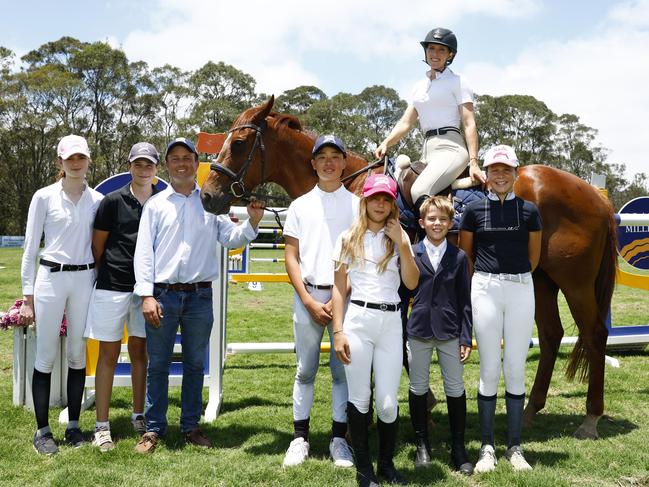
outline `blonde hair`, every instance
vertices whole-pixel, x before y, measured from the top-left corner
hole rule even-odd
[[[420,208],[420,218],[424,220],[429,211],[434,208],[440,210],[448,216],[451,221],[455,215],[455,210],[451,201],[449,198],[442,196],[432,196],[427,199],[423,203]]]
[[[364,236],[368,228],[367,197],[360,198],[359,211],[359,217],[343,236],[340,260],[336,268],[337,271],[344,261],[349,259],[350,263],[358,262],[362,268],[365,262]],[[395,255],[394,242],[387,235],[383,235],[385,252],[383,256],[377,264],[378,273],[384,273],[390,260]],[[391,200],[392,206],[390,213],[386,219],[395,218],[398,222],[399,216],[399,210],[395,200]]]

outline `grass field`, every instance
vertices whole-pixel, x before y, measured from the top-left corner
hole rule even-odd
[[[133,450],[137,440],[130,428],[130,389],[116,387],[111,408],[112,429],[118,441],[116,450],[103,455],[89,446],[76,450],[62,446],[59,454],[51,458],[38,457],[30,445],[35,426],[32,412],[12,406],[12,333],[0,333],[0,486],[208,485],[355,486],[353,471],[334,468],[327,458],[330,422],[330,377],[327,370],[327,356],[322,356],[311,423],[311,458],[302,466],[288,470],[281,467],[282,456],[292,437],[291,390],[295,370],[293,354],[239,355],[228,358],[224,373],[224,402],[219,419],[204,428],[215,444],[215,448],[207,451],[185,446],[178,431],[180,390],[170,390],[170,431],[164,444],[151,456],[139,456]],[[546,406],[531,428],[524,430],[524,448],[535,470],[522,474],[514,473],[505,461],[491,474],[463,479],[448,468],[446,407],[443,399],[433,413],[437,427],[431,435],[435,465],[424,471],[413,470],[414,447],[409,443],[412,435],[407,408],[407,377],[403,375],[400,393],[400,441],[395,462],[412,485],[557,486],[649,486],[649,452],[645,440],[649,425],[649,351],[615,355],[622,363],[620,369],[606,368],[606,415],[600,422],[600,441],[578,441],[571,437],[584,415],[586,385],[567,382],[562,375],[569,349],[562,349]],[[263,292],[250,292],[243,284],[230,286],[228,341],[292,341],[291,290],[287,284],[265,284]],[[614,297],[613,315],[615,325],[649,324],[648,293],[619,286]],[[0,254],[0,307],[6,309],[20,293],[19,270],[21,250],[1,249]],[[475,460],[480,445],[475,399],[479,368],[478,353],[473,354],[464,372],[469,400],[467,439],[470,457]],[[497,456],[503,454],[505,437],[504,390],[500,388],[496,424]],[[433,389],[440,400],[444,397],[436,361],[432,364]],[[528,360],[528,382],[531,386],[538,361],[538,351],[532,350]],[[81,414],[82,429],[90,434],[94,424],[94,409]],[[567,336],[575,334],[574,324],[562,302],[562,314]],[[59,410],[51,411],[55,438],[62,438],[64,427],[55,422]],[[255,271],[265,271],[271,268],[260,265]]]

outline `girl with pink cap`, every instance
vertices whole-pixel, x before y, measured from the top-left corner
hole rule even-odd
[[[372,369],[374,373],[376,409],[378,418],[379,454],[377,473],[391,483],[401,483],[402,479],[394,467],[393,460],[397,435],[398,405],[397,397],[402,365],[402,328],[398,290],[401,279],[409,289],[414,289],[418,283],[419,271],[415,263],[408,237],[398,223],[399,211],[396,205],[396,182],[386,175],[379,174],[367,177],[359,207],[359,219],[338,238],[333,255],[336,267],[333,294],[333,321],[334,347],[337,357],[344,363],[349,393],[347,413],[359,485],[364,486],[378,485],[370,458],[368,442],[368,426]],[[351,284],[350,304],[345,312],[348,279]]]

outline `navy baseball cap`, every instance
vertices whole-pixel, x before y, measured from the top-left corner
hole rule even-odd
[[[312,152],[312,156],[316,157],[315,156],[323,147],[330,146],[335,148],[341,152],[345,158],[346,156],[346,151],[343,143],[341,139],[332,134],[328,134],[319,136],[316,140]]]
[[[160,156],[158,152],[155,147],[151,144],[147,142],[138,142],[132,146],[128,158],[128,162],[131,163],[138,159],[143,158],[148,160],[152,162],[157,165],[160,161]]]
[[[198,153],[193,142],[185,137],[178,137],[169,143],[167,147],[166,154],[168,154],[170,150],[174,147],[178,145],[182,145],[192,152],[198,157]]]

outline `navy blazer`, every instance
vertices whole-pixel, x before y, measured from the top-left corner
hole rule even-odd
[[[444,340],[460,337],[460,344],[471,346],[472,342],[472,319],[470,285],[467,256],[462,250],[447,242],[447,248],[435,273],[423,241],[413,246],[416,263],[420,271],[420,276],[417,288],[413,291],[414,295],[412,310],[407,323],[407,333],[409,337]]]

